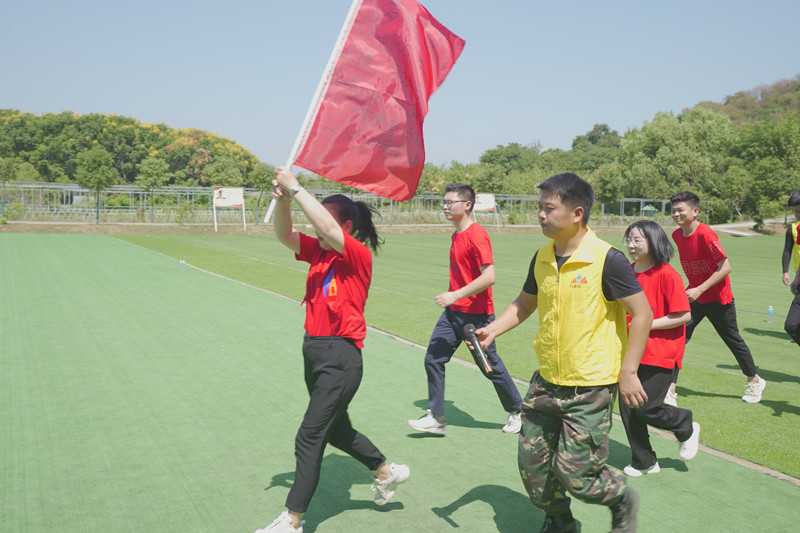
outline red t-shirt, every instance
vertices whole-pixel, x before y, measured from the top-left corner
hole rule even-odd
[[[690,311],[689,301],[683,285],[683,280],[678,272],[667,263],[652,267],[643,273],[634,272],[650,304],[654,319],[664,317],[671,313]],[[681,369],[685,343],[685,323],[676,327],[667,329],[651,330],[641,362],[643,364],[672,369],[677,364]]]
[[[450,277],[449,290],[454,291],[468,284],[481,275],[480,267],[484,265],[493,264],[491,244],[488,234],[484,228],[476,223],[472,223],[465,231],[453,233],[450,251]],[[461,299],[450,305],[451,310],[473,314],[494,314],[491,286],[485,290],[472,296]]]
[[[680,256],[681,265],[689,283],[689,288],[697,287],[709,278],[712,274],[718,270],[718,263],[727,258],[716,234],[707,224],[700,223],[697,229],[689,236],[683,236],[681,227],[675,230],[672,235]],[[724,279],[704,292],[696,301],[700,303],[719,302],[724,305],[730,303],[733,299],[729,275]]]
[[[366,246],[348,234],[344,233],[344,250],[341,254],[333,250],[321,249],[318,239],[300,233],[300,253],[295,256],[297,260],[310,263],[306,284],[306,294],[304,300],[306,307],[305,331],[312,336],[338,336],[352,339],[359,348],[363,348],[363,341],[366,335],[366,325],[364,317],[364,308],[371,280],[372,268],[372,255]]]

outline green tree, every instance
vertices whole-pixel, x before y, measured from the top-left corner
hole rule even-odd
[[[12,158],[4,158],[0,157],[0,181],[15,181],[19,163],[16,159]]]
[[[243,174],[236,161],[232,157],[222,156],[207,165],[203,171],[204,181],[212,185],[219,186],[244,186]]]
[[[505,146],[499,145],[493,149],[487,150],[480,156],[480,163],[487,165],[492,165],[500,169],[503,173],[508,174],[514,171],[528,171],[536,169],[541,151],[541,145],[537,143],[527,146],[523,146],[517,143],[511,143]]]
[[[623,171],[619,163],[615,162],[603,165],[590,176],[589,181],[593,186],[597,202],[602,204],[616,205],[623,197],[623,190],[624,184],[623,175]]]
[[[26,162],[24,162],[19,164],[16,174],[16,180],[19,181],[33,182],[37,182],[41,181],[41,176],[38,172],[34,166]]]
[[[135,182],[149,193],[151,197],[151,221],[154,222],[154,209],[155,197],[153,190],[166,184],[169,180],[169,169],[168,165],[164,160],[154,157],[148,157],[139,164],[139,174]]]
[[[116,169],[113,165],[113,159],[110,153],[104,148],[100,146],[96,146],[90,149],[80,152],[77,157],[76,178],[81,187],[95,191],[96,209],[96,223],[99,223],[99,216],[100,194],[102,190],[111,186],[118,180],[118,173]]]
[[[272,182],[275,176],[273,166],[265,163],[259,162],[251,171],[248,176],[248,180],[255,188],[259,189],[259,195],[257,203],[257,210],[260,208],[265,191],[271,191],[272,187]],[[257,214],[257,221],[260,220],[260,211]],[[272,198],[270,194],[268,198]]]
[[[730,165],[730,151],[735,137],[731,121],[727,116],[702,108],[696,108],[687,114],[676,116],[671,113],[659,113],[652,122],[647,123],[639,130],[627,134],[621,144],[619,159],[626,171],[624,175],[626,186],[623,194],[629,197],[662,198],[683,189],[693,189],[702,195],[710,183],[720,179]]]

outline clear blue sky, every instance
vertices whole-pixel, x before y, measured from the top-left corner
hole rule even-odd
[[[642,126],[660,111],[678,112],[703,100],[720,102],[729,94],[800,75],[800,1],[638,1],[422,0],[432,14],[467,42],[464,52],[440,90],[433,96],[425,126],[427,160],[436,164],[476,162],[485,150],[512,142],[569,150],[573,138],[590,130],[597,123],[605,123],[620,133]],[[114,113],[177,128],[196,127],[235,140],[269,164],[284,165],[350,4],[350,0],[106,1],[30,0],[5,3],[1,9],[0,107],[38,114],[45,112]]]

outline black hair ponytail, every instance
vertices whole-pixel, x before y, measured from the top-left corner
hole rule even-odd
[[[372,250],[376,255],[379,247],[383,244],[384,240],[378,236],[377,231],[372,219],[373,214],[379,215],[377,209],[368,205],[361,201],[354,202],[359,214],[358,222],[354,222],[356,226],[354,237],[361,242],[368,245]]]
[[[379,237],[375,226],[372,220],[372,214],[378,214],[378,210],[361,201],[354,201],[347,197],[341,194],[336,194],[323,199],[322,204],[328,206],[332,206],[336,214],[337,221],[341,224],[349,220],[353,222],[353,237],[370,247],[376,255],[381,244],[385,241]]]

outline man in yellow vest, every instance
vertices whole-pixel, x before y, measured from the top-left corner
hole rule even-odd
[[[639,502],[639,494],[627,485],[623,474],[607,465],[612,412],[618,390],[623,402],[632,408],[643,405],[648,398],[636,374],[653,319],[650,306],[625,255],[600,239],[587,225],[594,194],[591,186],[573,173],[554,175],[540,184],[539,220],[542,230],[553,241],[538,250],[530,265],[528,276],[519,295],[496,320],[476,332],[483,346],[488,346],[495,338],[520,324],[538,309],[540,325],[534,344],[540,367],[534,374],[522,406],[522,425],[518,448],[518,463],[521,476],[532,502],[546,513],[541,533],[576,533],[579,527],[570,510],[570,496],[587,503],[609,506],[612,516],[612,533],[636,532],[636,514]],[[630,329],[626,330],[626,311],[631,316]]]
[[[800,269],[800,234],[798,230],[800,226],[800,188],[791,195],[788,205],[793,211],[796,221],[787,229],[785,245],[782,258],[783,276],[783,283],[789,287],[795,296],[790,306],[784,325],[784,329],[794,342],[800,345]],[[790,259],[792,261],[795,274],[790,277],[789,270]]]

